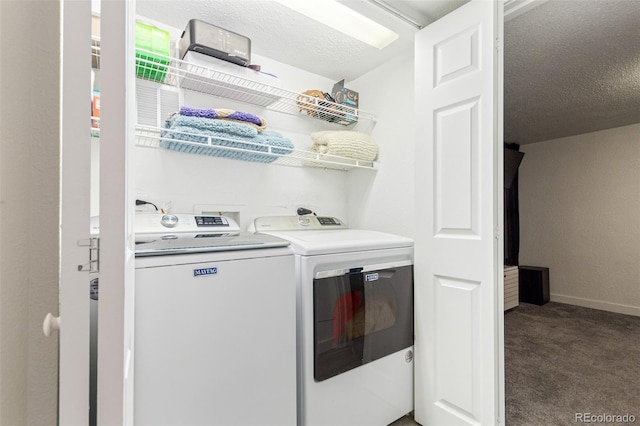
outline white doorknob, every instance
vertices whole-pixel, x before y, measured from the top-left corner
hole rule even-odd
[[[45,336],[49,337],[53,331],[60,329],[60,317],[56,317],[49,313],[45,317],[43,324],[43,331]]]

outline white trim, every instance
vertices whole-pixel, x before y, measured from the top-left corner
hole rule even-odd
[[[545,3],[548,0],[506,0],[504,6],[504,21],[505,23],[512,19],[525,13]]]
[[[578,306],[629,315],[638,316],[640,317],[640,307],[596,300],[589,299],[551,293],[550,300],[553,302],[563,303]]]
[[[426,25],[421,24],[396,8],[390,5],[387,1],[379,0],[368,0],[369,3],[376,6],[395,17],[399,19],[418,30],[423,29]]]
[[[504,37],[505,3],[494,9],[495,16],[494,20],[496,41],[495,46],[496,50],[494,54],[494,140],[494,209],[496,234],[494,240],[494,248],[495,284],[497,288],[495,295],[496,299],[495,303],[496,309],[494,321],[496,341],[495,356],[495,388],[497,393],[496,398],[496,424],[506,424],[505,360],[504,355],[505,344],[504,335],[504,261],[504,205],[503,190],[504,158],[504,115],[503,111],[504,105]]]

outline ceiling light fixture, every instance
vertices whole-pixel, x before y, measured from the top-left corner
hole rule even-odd
[[[293,10],[332,28],[345,34],[379,49],[386,47],[398,38],[398,34],[370,19],[334,0],[274,0],[277,2]]]

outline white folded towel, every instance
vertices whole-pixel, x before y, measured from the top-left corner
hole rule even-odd
[[[378,152],[378,146],[368,134],[355,131],[321,131],[310,134],[313,142],[312,151],[318,153],[338,156],[367,161],[373,161],[377,158]]]

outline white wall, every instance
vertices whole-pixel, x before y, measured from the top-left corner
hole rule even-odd
[[[59,6],[59,1],[2,1],[0,8],[0,145],[0,425],[51,425],[56,423],[57,407],[57,336],[46,338],[42,332],[42,322],[47,312],[57,313],[58,301],[59,135]]]
[[[414,158],[413,99],[414,66],[412,49],[405,54],[351,82],[346,86],[360,93],[360,108],[375,115],[377,122],[371,134],[379,147],[379,167],[377,171],[355,169],[348,172],[325,169],[276,166],[142,148],[137,150],[136,182],[137,196],[163,206],[169,205],[173,212],[199,212],[203,209],[209,211],[238,212],[243,229],[255,216],[294,214],[297,207],[302,206],[312,209],[321,215],[339,216],[352,227],[367,228],[411,236],[413,231]],[[250,106],[216,99],[188,91],[180,103],[196,107],[236,108],[266,117],[270,129],[279,131],[292,140],[298,149],[309,149],[312,144],[309,133],[325,129],[345,130],[350,128],[296,116],[289,116]],[[314,88],[329,91],[334,82],[323,77],[305,72],[259,57],[259,61],[280,76],[287,89],[297,92]],[[369,130],[367,123],[362,123],[363,131]],[[380,81],[385,81],[384,90],[380,90]]]
[[[136,153],[136,196],[177,213],[224,212],[238,218],[242,228],[246,228],[255,217],[266,215],[293,215],[298,207],[306,207],[321,215],[336,216],[348,222],[349,189],[348,176],[354,172],[308,167],[294,167],[248,162],[176,152],[160,149],[137,148]],[[269,130],[278,131],[291,140],[297,149],[308,150],[312,144],[310,133],[321,130],[348,130],[343,126],[296,115],[292,116],[275,112],[256,106],[238,103],[190,91],[181,94],[179,104],[203,108],[228,108],[241,110],[265,117]],[[262,68],[279,76],[279,81],[272,83],[297,93],[309,89],[318,89],[329,93],[335,82],[324,77],[297,69],[253,54],[254,60],[261,64]],[[363,181],[375,179],[376,173],[370,170],[362,170]],[[149,86],[149,82],[137,82]]]
[[[521,238],[520,265],[549,266],[551,300],[640,316],[640,124],[617,128],[522,146],[525,155],[519,171]]]
[[[354,89],[360,92],[360,107],[364,110],[376,113],[378,121],[371,135],[379,146],[379,168],[374,178],[370,177],[370,172],[360,171],[352,171],[349,175],[349,219],[353,226],[378,230],[412,237],[414,232],[414,170],[415,166],[414,155],[415,134],[414,125],[414,64],[413,49],[366,74],[353,82]]]
[[[360,92],[360,108],[375,115],[378,121],[371,134],[379,146],[380,169],[376,171],[355,169],[348,172],[317,168],[276,166],[142,148],[136,151],[136,189],[138,197],[169,208],[174,212],[222,212],[239,215],[240,224],[244,229],[255,216],[295,214],[296,207],[304,206],[322,215],[338,216],[352,227],[368,228],[410,236],[413,231],[413,152],[414,148],[413,111],[414,66],[413,50],[409,49],[405,54],[353,81],[346,81],[346,87]],[[261,108],[191,92],[181,95],[180,104],[198,107],[236,108],[266,117],[270,130],[279,131],[294,142],[296,148],[305,150],[311,147],[310,132],[327,129],[371,131],[372,122],[361,122],[354,128],[277,113]],[[329,93],[335,81],[264,57],[252,51],[252,62],[261,64],[262,70],[280,77],[271,84],[298,93],[308,89],[318,89]],[[183,31],[155,22],[150,22],[169,31],[174,39]],[[225,67],[222,71],[235,72]],[[210,66],[216,68],[225,63]]]

